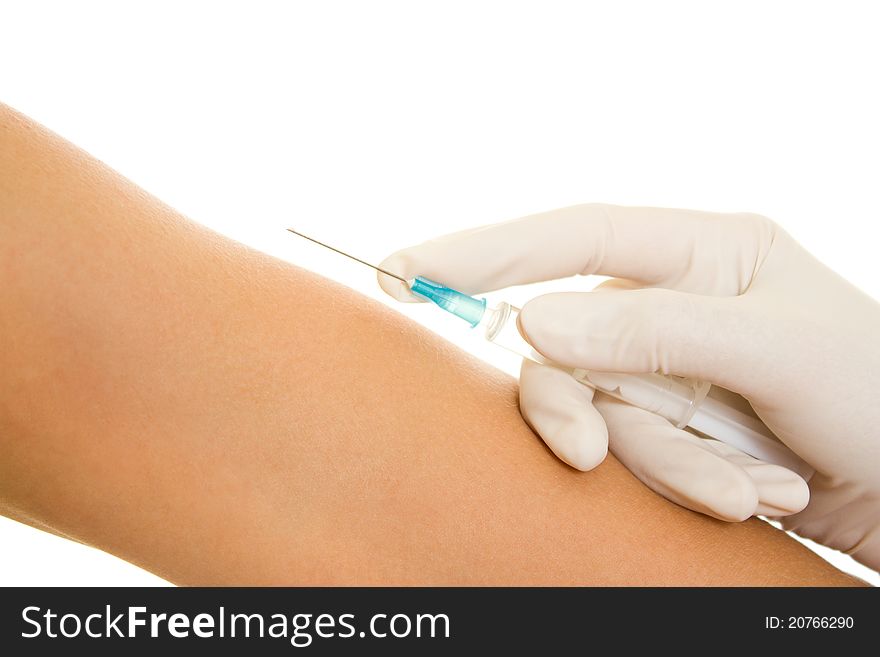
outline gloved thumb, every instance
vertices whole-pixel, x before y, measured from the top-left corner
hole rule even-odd
[[[756,371],[753,357],[756,329],[754,322],[737,297],[711,297],[655,288],[635,290],[594,293],[557,293],[540,296],[528,302],[522,309],[519,320],[523,335],[542,355],[560,364],[576,368],[627,373],[660,372],[705,380],[740,391]]]

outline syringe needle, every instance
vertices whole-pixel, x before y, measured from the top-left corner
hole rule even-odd
[[[409,284],[407,280],[382,268],[372,264],[313,238],[299,232],[291,228],[287,228],[288,231],[292,233],[349,258],[391,277],[392,277],[404,283],[409,287]]]

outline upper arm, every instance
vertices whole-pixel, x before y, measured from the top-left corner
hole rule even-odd
[[[579,473],[558,461],[523,422],[517,410],[515,382],[388,309],[311,273],[258,254],[196,226],[66,143],[7,112],[2,116],[1,178],[15,171],[17,183],[0,187],[0,226],[3,232],[0,343],[0,503],[6,513],[95,545],[181,583],[407,584],[833,584],[851,581],[787,536],[758,520],[730,525],[681,509],[649,491],[611,457],[593,472]]]

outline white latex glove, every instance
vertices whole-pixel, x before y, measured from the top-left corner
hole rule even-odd
[[[742,520],[755,514],[783,516],[786,528],[852,555],[876,570],[880,565],[880,305],[817,261],[774,223],[752,214],[715,214],[682,210],[583,205],[454,234],[397,252],[382,263],[382,267],[408,279],[420,275],[471,294],[532,282],[593,273],[616,277],[593,292],[547,294],[533,299],[523,307],[519,324],[525,338],[545,357],[569,367],[619,372],[663,372],[707,381],[742,395],[779,438],[817,471],[807,486],[792,471],[757,460],[725,444],[695,436],[650,413],[592,392],[560,370],[525,361],[521,372],[520,405],[524,418],[562,460],[583,471],[601,463],[608,447],[645,484],[674,502],[724,520]],[[380,274],[384,290],[401,301],[417,301],[400,282]]]

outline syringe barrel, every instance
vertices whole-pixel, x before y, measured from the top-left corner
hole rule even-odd
[[[517,320],[520,309],[503,302],[496,308],[487,311],[478,325],[484,326],[486,339],[530,360],[567,371],[578,381],[615,398],[664,417],[679,428],[690,425],[699,432],[727,443],[754,457],[789,468],[808,480],[813,475],[813,469],[789,449],[756,417],[749,416],[712,398],[704,410],[700,407],[711,387],[709,383],[655,373],[627,374],[568,368],[553,362],[538,353],[520,334]]]
[[[680,428],[686,426],[709,389],[709,384],[655,373],[635,374],[624,374],[567,368],[552,362],[536,351],[521,335],[517,323],[519,309],[507,303],[502,303],[498,307],[487,312],[484,321],[486,339],[528,359],[565,370],[582,383],[618,399],[660,415]]]

